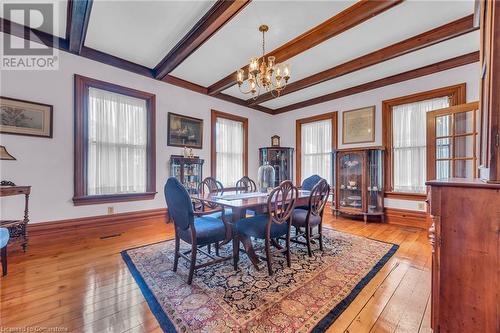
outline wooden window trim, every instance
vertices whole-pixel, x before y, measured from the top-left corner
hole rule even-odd
[[[308,123],[325,120],[331,119],[332,123],[332,151],[337,148],[337,128],[338,114],[335,110],[335,112],[331,112],[300,119],[296,119],[296,183],[299,187],[302,181],[301,176],[301,126]]]
[[[460,84],[454,85],[400,97],[388,100],[382,101],[382,131],[383,135],[382,140],[382,144],[385,148],[385,197],[409,200],[421,200],[426,198],[426,194],[422,194],[398,192],[393,192],[392,139],[392,108],[398,105],[416,102],[424,100],[448,96],[450,97],[450,106],[453,106],[466,103],[466,83],[462,83]]]
[[[212,109],[211,112],[211,176],[216,177],[216,139],[216,126],[217,118],[222,118],[242,122],[243,124],[244,139],[243,150],[243,170],[244,176],[248,176],[248,118],[243,117],[231,114],[218,111]]]
[[[74,205],[86,205],[117,202],[121,202],[154,199],[156,193],[156,123],[155,116],[156,98],[154,94],[149,93],[94,79],[75,74],[74,79],[74,187],[74,195],[73,199]],[[133,193],[102,195],[87,195],[86,187],[87,181],[87,122],[88,108],[87,110],[88,92],[91,87],[146,100],[147,112],[148,139],[147,146],[147,179],[146,192],[142,193]]]

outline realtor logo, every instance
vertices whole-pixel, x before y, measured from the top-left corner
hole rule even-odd
[[[58,39],[54,35],[54,5],[50,3],[3,3],[3,9],[4,23],[3,31],[10,31],[11,33],[4,33],[3,38],[0,69],[5,70],[54,70],[58,69],[58,54],[57,45]],[[45,43],[49,42],[56,48],[48,47]]]

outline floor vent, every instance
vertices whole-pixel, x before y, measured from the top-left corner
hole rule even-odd
[[[121,236],[121,233],[117,233],[119,234],[105,235],[107,236],[101,236],[100,239],[107,239]]]

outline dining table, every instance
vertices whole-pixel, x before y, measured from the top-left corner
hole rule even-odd
[[[240,220],[246,217],[248,211],[252,211],[256,214],[263,214],[267,212],[269,193],[265,192],[249,192],[229,191],[219,192],[191,194],[192,200],[204,203],[213,207],[215,205],[222,207],[225,209],[229,208],[232,210],[231,219],[228,223],[232,230],[227,234],[234,238],[236,234],[234,225]],[[251,238],[239,235],[246,253],[254,266],[258,269],[260,261],[252,244]],[[305,206],[309,204],[310,191],[304,190],[298,190],[298,194],[295,202],[295,206]],[[272,244],[279,249],[279,243],[272,239]],[[233,238],[224,240],[224,244],[229,243]]]

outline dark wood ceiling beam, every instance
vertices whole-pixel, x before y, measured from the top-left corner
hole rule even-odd
[[[474,24],[474,19],[473,14],[462,18],[415,36],[365,55],[297,81],[290,83],[281,94],[281,96],[295,92],[315,85],[377,64],[436,44],[462,35],[478,29]],[[256,99],[247,99],[248,105],[254,105],[259,104],[274,98],[271,93],[266,93],[261,95]]]
[[[40,43],[48,47],[55,48],[67,51],[69,50],[69,48],[67,40],[52,35],[45,32],[34,29],[0,17],[0,31],[7,34],[31,41]]]
[[[477,62],[479,61],[479,51],[470,53],[440,62],[416,69],[388,77],[366,83],[353,87],[345,89],[321,96],[279,108],[274,110],[274,114],[278,114],[318,104],[356,94],[379,88],[401,82],[413,79],[458,67]]]
[[[71,10],[71,14],[67,14],[68,20],[67,25],[69,25],[69,36],[67,36],[69,43],[69,51],[76,54],[80,54],[83,47],[88,27],[88,24],[93,1],[91,0],[70,0],[70,4],[68,6],[68,10]]]
[[[389,9],[402,2],[402,0],[385,0],[381,1],[365,0],[361,0],[343,11],[308,31],[276,49],[266,54],[265,56],[276,56],[276,63],[283,62],[353,27]],[[236,72],[234,72],[215,83],[208,88],[209,95],[214,95],[236,84]],[[248,66],[244,66],[245,73],[247,74]]]
[[[251,0],[218,0],[211,8],[180,41],[162,60],[155,68],[156,78],[161,79],[165,77],[202,45],[207,41],[221,28],[242,10],[245,6],[249,4]]]

